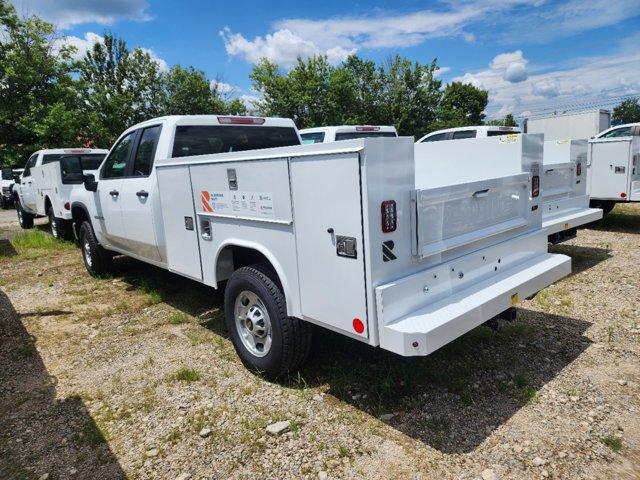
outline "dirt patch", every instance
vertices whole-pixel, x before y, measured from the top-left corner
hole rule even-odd
[[[273,384],[247,372],[241,365],[223,328],[221,296],[214,290],[131,259],[117,258],[115,276],[96,280],[85,273],[79,252],[70,244],[54,248],[41,242],[6,242],[14,252],[0,256],[0,458],[0,478],[37,478],[48,473],[50,478],[220,478],[482,478],[638,478],[640,386],[640,206],[618,207],[607,219],[579,232],[576,239],[551,249],[572,256],[574,274],[521,305],[518,320],[495,332],[481,326],[427,358],[402,358],[325,331],[317,331],[312,357],[303,372]],[[19,228],[0,211],[0,238],[15,238]],[[265,427],[279,421],[289,421],[284,433],[269,435]]]

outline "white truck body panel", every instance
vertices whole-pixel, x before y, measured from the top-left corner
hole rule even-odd
[[[325,143],[350,139],[361,138],[367,138],[379,136],[394,137],[398,136],[395,126],[374,126],[368,125],[364,126],[348,125],[342,125],[340,126],[331,126],[317,127],[299,130],[303,145],[304,144]]]
[[[543,228],[547,229],[550,235],[565,231],[601,219],[603,215],[602,210],[597,208],[589,208],[589,196],[587,192],[587,164],[588,142],[584,140],[552,140],[544,142],[544,150],[543,171],[541,175],[541,194],[543,198]],[[578,175],[578,164],[580,164],[580,175]]]
[[[609,128],[610,124],[610,111],[598,109],[589,111],[538,118],[525,119],[525,133],[535,134],[540,133],[545,135],[545,140],[588,139]]]
[[[618,202],[633,202],[640,201],[640,135],[625,137],[589,139],[589,182],[591,198],[597,200],[606,200]]]

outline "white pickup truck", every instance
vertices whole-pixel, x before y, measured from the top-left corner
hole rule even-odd
[[[175,116],[150,120],[127,129],[114,144],[97,177],[85,175],[85,190],[72,191],[72,215],[87,270],[94,275],[110,271],[114,252],[127,255],[218,289],[227,280],[224,297],[225,321],[238,355],[246,366],[271,378],[300,367],[310,349],[310,322],[404,356],[427,355],[473,328],[500,315],[512,315],[515,304],[570,273],[571,258],[547,253],[547,234],[542,228],[537,179],[527,171],[507,171],[490,179],[458,181],[455,175],[442,181],[416,178],[413,138],[371,138],[302,146],[292,120],[253,117]]]
[[[48,216],[52,235],[57,238],[66,237],[70,232],[70,225],[71,215],[69,197],[73,187],[82,184],[82,170],[79,166],[74,170],[69,170],[73,167],[63,160],[70,155],[75,155],[86,170],[95,170],[99,167],[108,151],[103,149],[90,149],[71,148],[67,149],[48,149],[38,151],[31,155],[20,178],[20,182],[14,187],[13,194],[19,222],[22,228],[28,229],[33,227],[34,218]]]
[[[540,181],[540,190],[542,198],[542,224],[548,233],[550,242],[555,244],[575,237],[578,226],[593,222],[602,218],[602,209],[590,207],[587,189],[588,184],[586,171],[587,159],[587,142],[583,140],[562,140],[546,141],[538,148],[522,154],[520,158],[512,154],[503,155],[496,152],[505,153],[505,145],[513,144],[520,145],[517,139],[520,133],[516,127],[482,126],[469,126],[432,132],[416,142],[416,160],[420,161],[427,155],[431,161],[436,157],[440,160],[474,157],[478,167],[470,170],[479,176],[492,176],[507,165],[499,165],[498,162],[516,161],[510,168],[517,171],[521,168],[526,168],[535,163],[525,155],[533,156],[541,166]],[[455,142],[443,140],[460,140]]]
[[[640,123],[615,126],[602,132],[595,138],[589,140],[589,181],[591,201],[592,206],[602,208],[606,214],[612,210],[616,203],[640,202]]]
[[[0,206],[3,209],[7,208],[13,205],[13,188],[17,180],[18,182],[23,170],[21,169],[13,169],[10,167],[3,167],[0,171],[0,187],[1,189]]]
[[[383,126],[365,125],[361,126],[351,125],[344,125],[340,126],[329,126],[304,129],[299,131],[303,144],[327,143],[330,142],[363,138],[388,137],[397,137],[398,135],[394,126]]]

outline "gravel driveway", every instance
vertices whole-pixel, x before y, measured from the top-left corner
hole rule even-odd
[[[516,322],[503,324],[498,333],[481,326],[427,358],[402,358],[325,331],[317,331],[312,359],[301,373],[272,384],[244,370],[223,328],[221,295],[216,291],[131,259],[117,258],[115,276],[97,280],[86,275],[79,252],[72,244],[52,241],[41,224],[24,236],[15,224],[13,211],[0,211],[0,478],[97,479],[357,478],[422,479],[640,479],[640,205],[618,208],[603,221],[579,232],[577,238],[551,250],[572,256],[574,274],[521,304]]]

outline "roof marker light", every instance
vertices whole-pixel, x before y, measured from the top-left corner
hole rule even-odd
[[[380,129],[380,127],[376,126],[357,126],[355,131],[362,132],[379,131]]]

